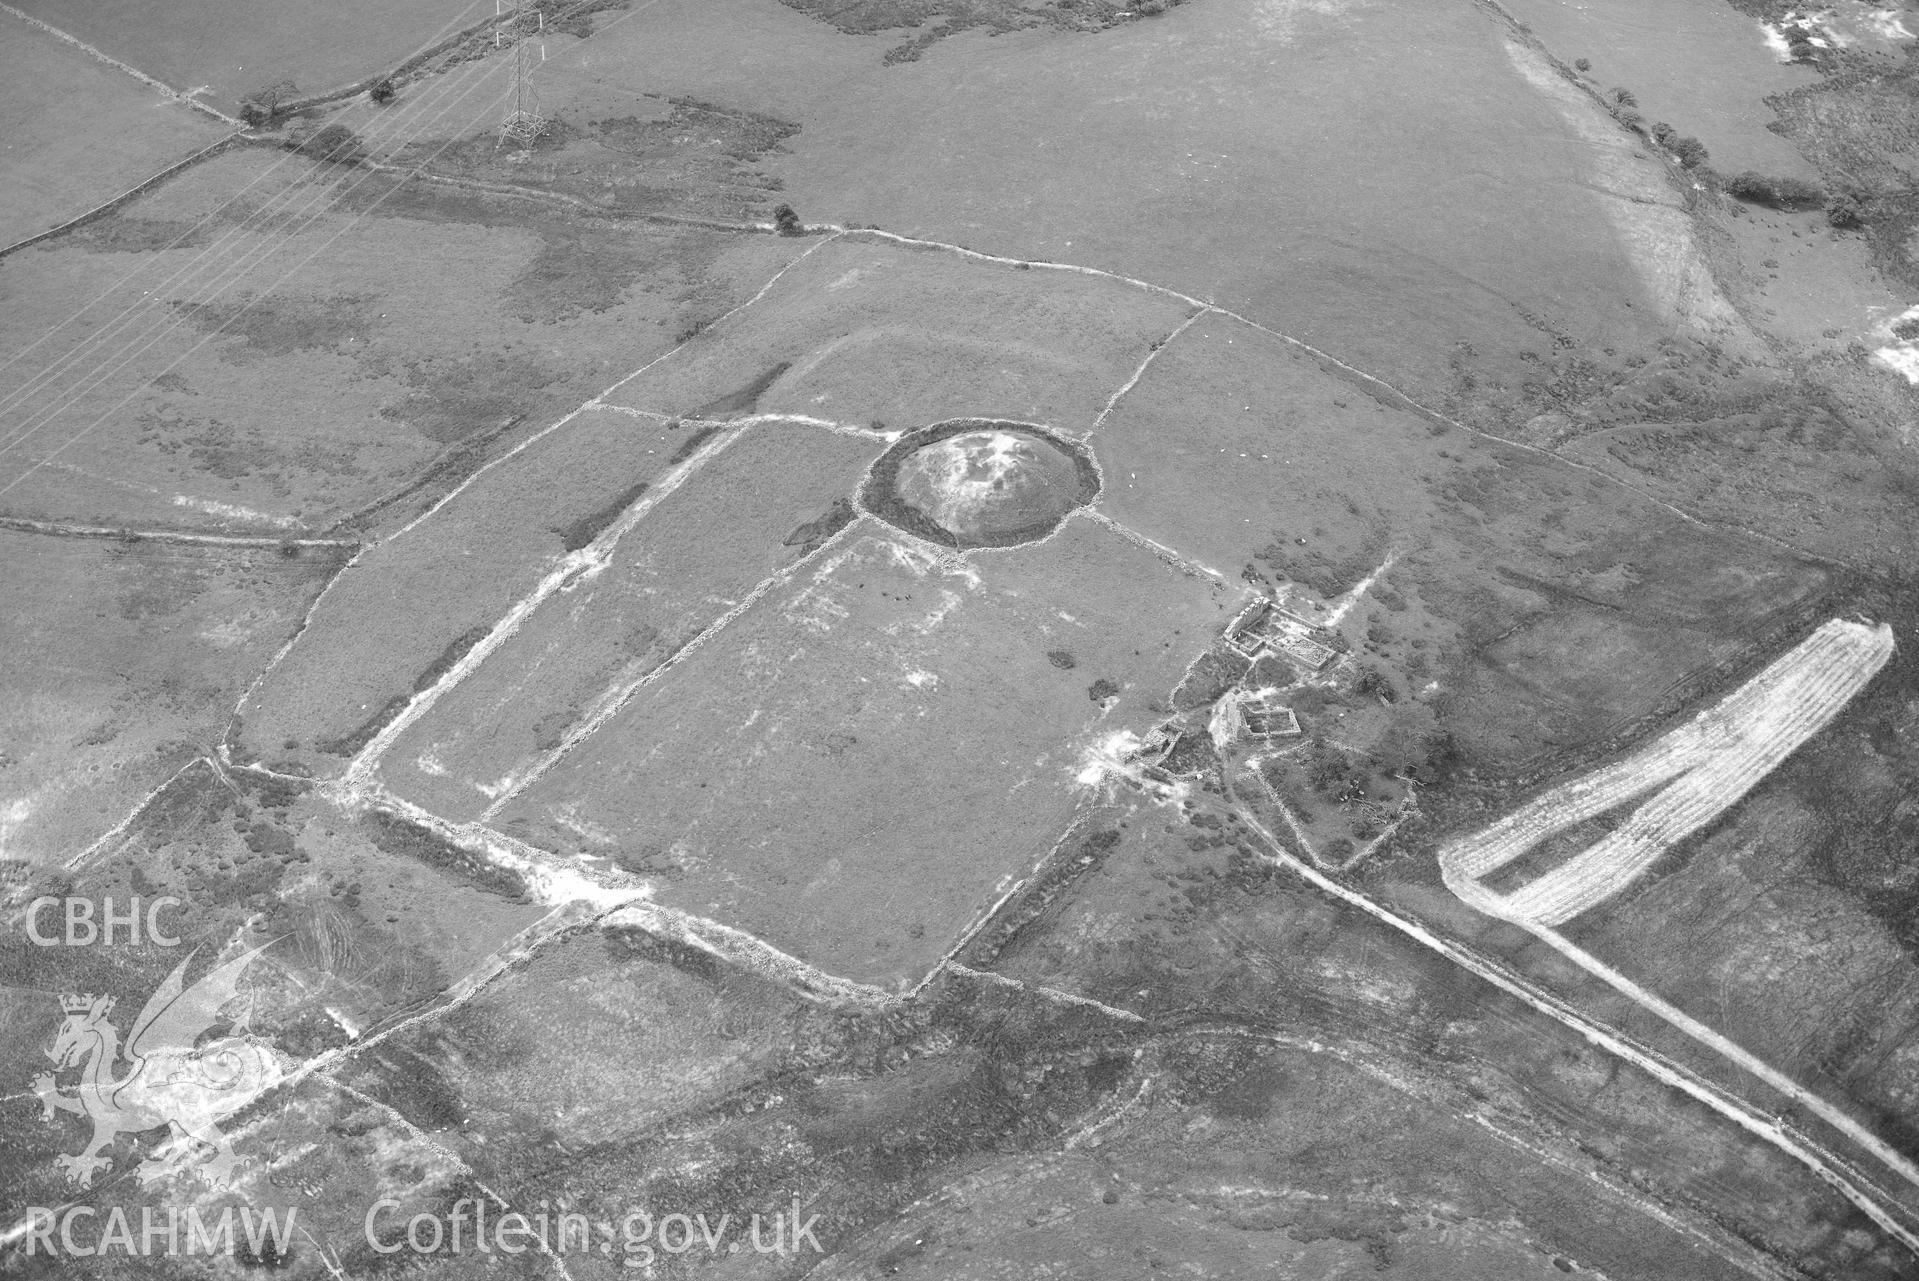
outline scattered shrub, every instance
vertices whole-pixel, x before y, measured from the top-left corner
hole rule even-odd
[[[353,163],[363,158],[364,152],[359,137],[343,125],[333,124],[319,130],[298,143],[295,148],[303,154],[325,162],[338,163]]]
[[[371,86],[368,92],[369,99],[376,104],[383,105],[392,101],[396,95],[396,88],[390,78],[382,78]]]
[[[1841,194],[1832,200],[1827,209],[1827,221],[1832,227],[1843,230],[1856,229],[1863,226],[1865,222],[1864,210],[1855,196],[1848,194]]]
[[[1894,337],[1903,341],[1911,341],[1919,338],[1919,317],[1898,321],[1890,328]]]
[[[1628,89],[1623,87],[1616,87],[1610,91],[1608,96],[1613,103],[1619,106],[1630,108],[1637,106],[1636,96]]]
[[[1589,59],[1582,57],[1575,60],[1573,65],[1576,70],[1582,73],[1590,71],[1592,65]]]
[[[790,205],[781,204],[774,211],[775,226],[780,235],[794,236],[804,234],[804,226]]]
[[[1791,61],[1799,63],[1817,62],[1820,50],[1813,40],[1814,33],[1812,29],[1800,23],[1785,25],[1781,33],[1788,42],[1788,56]]]
[[[1652,127],[1650,137],[1661,146],[1671,148],[1680,138],[1677,132],[1670,124],[1663,122],[1657,122]]]

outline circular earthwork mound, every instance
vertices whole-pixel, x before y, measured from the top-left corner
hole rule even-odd
[[[1087,449],[1034,425],[1001,420],[958,419],[935,424],[901,438],[874,464],[861,494],[862,505],[876,516],[916,536],[953,548],[1013,546],[1046,537],[1073,510],[1093,500],[1100,490],[1100,475]]]

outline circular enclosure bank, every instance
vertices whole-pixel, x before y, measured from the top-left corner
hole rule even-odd
[[[901,438],[876,461],[861,492],[861,504],[875,516],[928,541],[960,549],[1013,546],[1046,537],[1074,509],[1092,501],[1101,489],[1099,473],[1087,449],[1034,425],[1000,420],[958,419],[935,424]]]

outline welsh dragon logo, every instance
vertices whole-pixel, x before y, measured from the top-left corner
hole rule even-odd
[[[248,1034],[224,1036],[198,1045],[199,1038],[217,1022],[220,1009],[237,994],[239,977],[263,949],[255,949],[212,970],[188,988],[183,977],[192,956],[181,962],[145,1003],[122,1046],[119,1030],[109,1018],[115,1004],[111,995],[71,994],[60,997],[65,1018],[48,1053],[56,1072],[41,1074],[33,1083],[47,1123],[54,1123],[56,1111],[71,1113],[93,1121],[93,1138],[79,1154],[61,1154],[55,1159],[71,1183],[87,1188],[112,1159],[101,1154],[118,1135],[170,1125],[173,1131],[161,1148],[148,1155],[138,1173],[144,1183],[160,1176],[174,1159],[190,1157],[202,1145],[214,1150],[203,1172],[215,1188],[231,1183],[238,1162],[229,1138],[217,1129],[216,1122],[283,1077],[285,1060],[261,1039]],[[77,1068],[78,1084],[61,1086],[57,1075]],[[113,1075],[122,1057],[128,1066],[123,1076]]]

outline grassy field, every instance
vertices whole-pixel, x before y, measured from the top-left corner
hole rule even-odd
[[[637,91],[599,106],[606,118],[591,117],[587,104],[570,100],[568,113],[531,150],[501,149],[497,135],[487,128],[447,145],[438,129],[392,153],[395,162],[426,165],[434,174],[514,185],[580,201],[611,213],[673,216],[771,224],[782,184],[764,167],[798,126],[760,111]],[[378,121],[395,114],[385,106],[343,114]],[[491,60],[497,68],[509,65],[504,57]],[[564,48],[571,41],[559,41],[548,48]]]
[[[1606,961],[1814,1089],[1849,1104],[1896,1143],[1910,1143],[1909,1111],[1919,1096],[1919,1055],[1910,1044],[1919,1024],[1919,973],[1896,932],[1855,895],[1843,893],[1821,866],[1822,847],[1832,840],[1828,824],[1788,789],[1766,789],[1726,830],[1683,848],[1639,894],[1575,922],[1567,932]]]
[[[1072,433],[1085,430],[1135,368],[1185,315],[1180,304],[1108,281],[987,264],[885,244],[849,240],[823,245],[788,272],[754,308],[690,344],[612,398],[618,403],[657,412],[700,415],[704,406],[754,383],[771,369],[781,372],[754,400],[760,412],[794,412],[856,425],[911,430],[954,417],[998,417],[1049,424]]]
[[[1328,603],[1394,556],[1389,599],[1400,604],[1410,588],[1419,608],[1405,620],[1355,612],[1342,631],[1387,671],[1395,691],[1421,693],[1478,768],[1506,768],[1595,739],[1648,714],[1683,679],[1743,652],[1768,614],[1804,599],[1827,580],[1816,570],[1705,534],[1644,499],[1564,465],[1382,406],[1261,334],[1208,318],[1164,350],[1093,440],[1109,480],[1100,507],[1118,519],[1227,573],[1301,584]],[[1383,492],[1366,478],[1388,472],[1419,482]]]
[[[6,663],[0,679],[0,739],[4,739],[4,810],[0,810],[0,852],[42,863],[70,858],[119,822],[139,799],[185,762],[219,742],[232,706],[252,676],[295,631],[307,605],[339,563],[338,554],[314,550],[289,559],[273,549],[237,550],[97,539],[60,538],[0,531],[10,603],[0,620],[0,642],[9,654],[39,658]]]
[[[245,756],[300,759],[321,772],[335,772],[357,751],[392,700],[435,678],[444,655],[471,645],[475,630],[490,627],[568,550],[569,532],[588,533],[582,522],[603,524],[635,500],[630,491],[665,472],[688,431],[671,431],[658,421],[598,408],[585,412],[493,468],[421,524],[367,552],[332,584],[301,638],[242,709],[241,751]]]
[[[606,1145],[638,1138],[690,1104],[738,1089],[781,1059],[801,1018],[791,995],[741,975],[675,969],[640,939],[629,944],[616,937],[568,941],[492,990],[447,1025],[411,1038],[407,1049],[432,1068],[438,1088],[458,1097],[467,1110],[468,1126],[490,1143],[515,1140],[557,1154],[569,1147]],[[535,1112],[524,1105],[536,1096],[546,1102]]]
[[[882,66],[885,37],[836,34],[766,0],[722,0],[722,5],[663,4],[548,63],[543,101],[595,115],[614,86],[693,95],[773,113],[804,128],[770,164],[802,218],[866,223],[1001,253],[1079,262],[1158,281],[1248,312],[1363,365],[1438,393],[1452,384],[1447,361],[1466,343],[1477,377],[1518,385],[1531,377],[1518,352],[1554,357],[1562,336],[1600,363],[1658,334],[1602,195],[1589,188],[1589,146],[1515,71],[1501,48],[1498,25],[1470,4],[1274,8],[1246,0],[1194,5],[1095,35],[1035,32],[955,34],[909,65]]]
[[[1695,136],[1707,146],[1713,167],[1727,174],[1749,169],[1776,175],[1816,179],[1816,173],[1787,140],[1765,129],[1774,117],[1764,98],[1811,84],[1819,77],[1811,67],[1782,63],[1766,45],[1759,21],[1718,0],[1683,0],[1676,4],[1639,0],[1597,8],[1556,0],[1501,0],[1502,5],[1564,59],[1585,58],[1591,65],[1585,81],[1601,93],[1624,87],[1637,99],[1636,109],[1650,122],[1668,122],[1683,135]]]
[[[436,37],[492,16],[493,7],[471,0],[414,0],[398,7],[361,1],[320,9],[281,4],[269,10],[225,0],[187,0],[158,10],[120,0],[80,0],[79,4],[26,0],[17,7],[182,90],[211,85],[210,100],[232,112],[247,91],[290,80],[307,93],[341,87],[395,64]]]
[[[213,119],[160,96],[157,92],[65,43],[8,15],[0,13],[0,82],[7,87],[0,101],[0,156],[10,176],[0,194],[0,248],[69,220],[136,185],[173,162],[217,140],[227,132]]]
[[[1379,1278],[1385,1281],[1553,1281],[1602,1252],[1583,1247],[1594,1232],[1585,1219],[1604,1215],[1640,1239],[1620,1260],[1702,1279],[1745,1275],[1603,1194],[1597,1198],[1566,1172],[1537,1172],[1492,1135],[1436,1105],[1325,1056],[1295,1048],[1261,1047],[1224,1035],[1179,1046],[1181,1066],[1203,1074],[1200,1089],[1143,1103],[1124,1134],[1092,1151],[1002,1157],[938,1190],[928,1201],[844,1251],[846,1274],[967,1281],[1030,1273],[1085,1277],[1147,1274],[1176,1260],[1195,1274],[1275,1281],[1302,1276]]]
[[[1416,546],[1438,518],[1444,476],[1476,465],[1487,447],[1468,434],[1434,427],[1412,413],[1382,405],[1272,337],[1221,317],[1207,316],[1162,351],[1091,441],[1108,479],[1099,506],[1110,515],[1226,574],[1235,574],[1273,544],[1283,544],[1295,569],[1310,557],[1319,572],[1295,574],[1328,598],[1337,595],[1377,565],[1397,540]],[[1384,472],[1431,482],[1382,490],[1366,479]]]
[[[683,327],[734,302],[726,239],[705,231],[599,226],[444,189],[392,188],[386,179],[251,148],[210,161],[84,232],[8,260],[12,305],[0,325],[0,344],[13,351],[52,331],[32,358],[5,372],[7,447],[0,464],[7,509],[24,514],[274,530],[318,530],[401,486],[449,448],[522,423],[550,422],[670,345]],[[773,243],[744,250],[757,286]],[[97,296],[74,323],[58,329],[77,305]]]
[[[1079,519],[1049,541],[946,567],[895,536],[863,537],[828,557],[803,584],[770,595],[654,685],[501,813],[503,830],[564,852],[600,855],[658,881],[664,902],[747,929],[833,974],[892,986],[916,980],[993,894],[1044,856],[1074,813],[1083,753],[1114,730],[1142,731],[1185,664],[1189,642],[1224,623],[1231,593],[1173,573],[1100,526]],[[1088,694],[1102,680],[1118,688],[1112,704]]]
[[[756,424],[647,514],[610,549],[607,569],[548,599],[496,653],[392,744],[382,776],[396,792],[455,822],[472,818],[519,783],[551,752],[739,604],[760,584],[815,547],[794,534],[848,496],[881,443],[791,423]],[[689,444],[693,428],[677,432]]]
[[[1710,415],[1671,414],[1592,432],[1562,446],[1562,453],[1707,518],[1735,521],[1763,514],[1765,531],[1817,554],[1855,563],[1896,564],[1919,539],[1909,494],[1914,484],[1911,467],[1893,443],[1860,430],[1842,414],[1823,406],[1777,406],[1760,403]]]
[[[1869,336],[1877,318],[1897,313],[1905,307],[1903,291],[1894,291],[1875,269],[1871,247],[1866,237],[1832,230],[1821,211],[1782,211],[1727,198],[1712,206],[1713,229],[1729,249],[1716,271],[1733,299],[1768,331],[1829,361],[1843,353],[1850,341]]]

